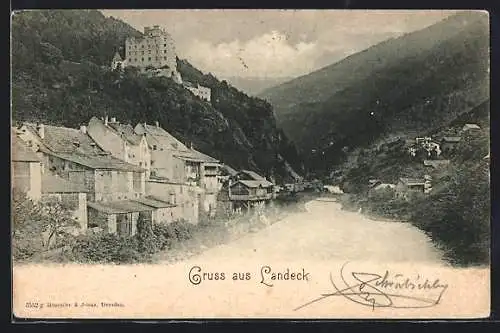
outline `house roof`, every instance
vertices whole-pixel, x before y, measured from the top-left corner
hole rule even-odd
[[[136,201],[132,200],[122,200],[124,201],[102,202],[88,202],[87,205],[92,208],[97,210],[103,212],[110,214],[117,214],[137,212],[150,211],[155,210],[151,207]]]
[[[89,122],[88,126],[94,130],[105,131],[111,131],[128,142],[133,145],[139,145],[143,136],[135,133],[134,128],[129,124],[124,124],[117,122],[108,122],[108,126],[105,125],[104,120],[100,119],[96,117],[92,117]]]
[[[14,133],[11,137],[11,160],[19,162],[41,162],[37,155],[22,142],[22,140],[18,139]]]
[[[57,176],[53,175],[47,175],[42,175],[42,193],[84,193],[88,191],[83,184],[73,183],[67,180]]]
[[[40,142],[49,149],[54,152],[61,153],[75,153],[88,154],[93,155],[105,152],[92,140],[92,138],[78,129],[48,125],[44,125],[44,138],[42,139],[39,135],[36,124],[30,123],[25,123],[26,128],[35,135]]]
[[[175,156],[184,160],[188,160],[196,162],[209,162],[218,163],[218,160],[211,157],[194,149],[189,148],[161,127],[153,126],[148,124],[140,123],[134,129],[137,134],[146,133],[146,137],[150,146],[155,144],[170,150],[174,150],[174,156]]]
[[[254,180],[263,181],[261,180],[268,181],[264,178],[266,177],[261,176],[255,172],[254,171],[246,170],[241,170],[240,173],[244,173],[245,174]]]
[[[274,185],[270,182],[266,180],[239,180],[232,184],[231,187],[237,184],[238,183],[240,183],[246,186],[246,187],[253,188],[262,187],[266,188],[271,186]]]
[[[457,136],[446,136],[442,138],[442,141],[449,142],[459,142],[461,139],[461,137]]]
[[[176,207],[176,205],[170,203],[162,200],[158,198],[152,196],[148,196],[146,197],[133,199],[136,201],[142,204],[156,208],[167,208]]]
[[[113,157],[102,149],[92,140],[90,136],[76,129],[48,125],[44,125],[44,136],[43,140],[39,135],[35,124],[25,123],[26,127],[32,132],[43,145],[39,150],[53,156],[95,169],[108,169],[113,170],[143,172],[144,169]]]
[[[227,165],[223,165],[222,168],[225,172],[231,176],[233,176],[237,175],[238,172],[236,170],[231,167]]]
[[[100,169],[113,170],[124,171],[139,172],[143,172],[145,169],[139,167],[123,161],[108,155],[106,156],[91,156],[78,154],[58,153],[45,152],[56,157],[76,163],[87,167],[93,169]]]

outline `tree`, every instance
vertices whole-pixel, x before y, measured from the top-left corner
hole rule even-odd
[[[137,232],[138,248],[139,252],[151,254],[157,252],[157,244],[154,233],[152,227],[152,221],[141,214],[140,213],[137,222]]]

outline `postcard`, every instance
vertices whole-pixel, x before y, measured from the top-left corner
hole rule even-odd
[[[12,59],[11,186],[12,294],[14,319],[128,319],[132,320],[237,318],[352,319],[418,319],[487,318],[490,314],[490,164],[489,15],[485,11],[459,10],[69,10],[15,10],[11,16],[11,49]]]

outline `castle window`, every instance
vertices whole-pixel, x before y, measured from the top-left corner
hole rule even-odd
[[[149,50],[148,53],[151,54],[151,50]]]
[[[144,61],[144,58],[141,58],[141,61]]]
[[[164,60],[167,60],[167,57],[164,57]]]
[[[141,45],[141,48],[144,48],[144,45]]]
[[[148,60],[151,61],[151,57],[148,57]]]
[[[168,46],[166,45],[168,44],[164,44],[164,47]]]

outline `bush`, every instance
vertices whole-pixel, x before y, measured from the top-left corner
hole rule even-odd
[[[163,249],[170,248],[176,243],[184,241],[192,238],[194,233],[198,227],[184,220],[180,220],[167,224],[162,223],[153,225],[153,232],[156,238],[157,245],[159,249]]]
[[[68,259],[79,262],[86,263],[133,263],[143,261],[149,257],[138,250],[138,243],[135,237],[123,237],[113,234],[102,233],[104,234],[92,234],[82,235],[77,238]]]

